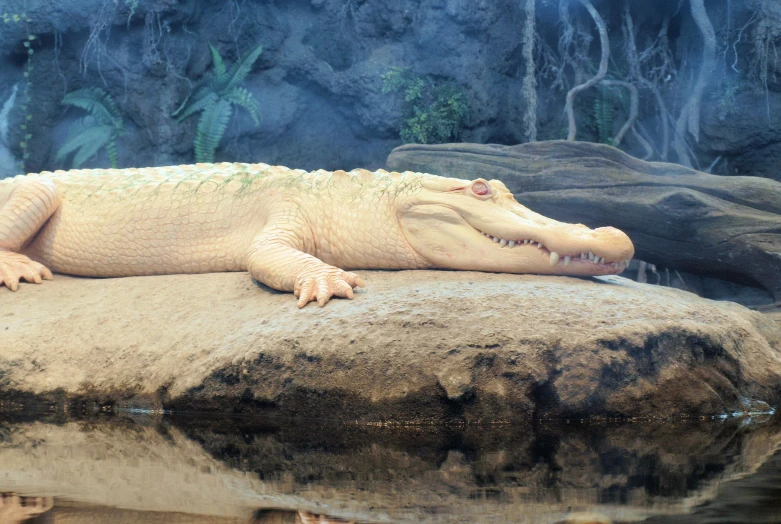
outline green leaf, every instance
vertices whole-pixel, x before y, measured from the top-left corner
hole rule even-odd
[[[116,142],[113,138],[106,144],[106,148],[111,165],[112,168],[116,169],[118,165],[118,157],[116,147]]]
[[[91,158],[96,155],[99,150],[103,147],[111,140],[112,132],[112,128],[107,126],[100,126],[91,130],[92,140],[81,147],[73,158],[73,163],[74,167],[78,167]]]
[[[210,163],[214,161],[215,152],[227,127],[232,112],[232,108],[230,102],[224,100],[220,100],[208,107],[202,113],[198,125],[195,143],[195,150],[196,162],[205,162]]]
[[[81,119],[72,125],[70,136],[58,151],[56,157],[57,161],[62,161],[66,156],[76,151],[77,153],[73,160],[73,167],[78,167],[85,161],[93,156],[112,138],[114,131],[114,127],[98,124],[92,115]]]
[[[247,55],[228,68],[216,48],[210,44],[210,48],[213,64],[213,71],[202,80],[192,94],[185,99],[172,115],[179,122],[196,113],[201,112],[194,145],[196,162],[212,162],[233,110],[233,106],[243,107],[249,114],[257,126],[260,121],[260,106],[256,98],[246,89],[240,85],[245,80],[262,51],[262,46],[258,45]]]
[[[88,88],[79,90],[66,94],[63,99],[62,103],[83,109],[95,116],[100,123],[106,125],[115,125],[117,120],[121,120],[121,113],[111,97],[106,92],[99,88]]]
[[[193,114],[207,109],[218,101],[219,97],[213,92],[209,91],[205,91],[203,96],[199,99],[195,98],[193,102],[186,107],[181,107],[173,114],[176,115],[182,110],[181,114],[175,117],[178,122],[182,121]]]
[[[387,94],[401,92],[404,121],[400,130],[400,137],[404,143],[440,143],[458,139],[461,129],[468,124],[471,112],[467,96],[459,85],[451,81],[440,82],[431,77],[422,77],[403,69],[393,68],[383,75],[383,93]]]
[[[221,96],[243,83],[250,72],[254,63],[259,57],[262,51],[262,45],[258,45],[254,50],[231,66],[230,70],[221,78],[218,77],[214,87],[214,91]]]
[[[242,87],[236,87],[225,95],[223,98],[227,101],[233,104],[244,108],[252,117],[256,126],[260,124],[260,107],[258,102],[252,94],[246,89]]]
[[[70,153],[76,150],[80,145],[79,137],[86,131],[99,125],[96,119],[93,116],[89,115],[79,119],[71,125],[66,143],[58,150],[56,160],[61,160]]]
[[[209,44],[213,62],[214,73],[218,78],[226,74],[226,68],[224,62],[219,53],[219,52],[213,45]]]
[[[178,116],[189,104],[193,104],[212,93],[213,93],[213,89],[209,86],[212,80],[212,75],[209,75],[205,81],[201,82],[194,90],[171,115],[176,118],[181,122],[182,118]]]

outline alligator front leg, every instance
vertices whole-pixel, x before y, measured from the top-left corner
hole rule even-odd
[[[52,273],[48,268],[18,252],[28,240],[32,238],[58,207],[59,201],[54,185],[50,181],[31,179],[20,183],[12,189],[5,202],[0,196],[0,286],[4,285],[13,291],[17,291],[20,280],[37,283],[41,283],[42,279],[52,279]]]
[[[270,287],[283,291],[291,291],[299,298],[297,306],[301,308],[316,300],[321,307],[333,296],[354,298],[353,287],[363,287],[364,283],[358,275],[327,264],[301,250],[303,242],[293,234],[279,229],[272,229],[261,234],[253,241],[248,258],[248,269],[252,277]]]

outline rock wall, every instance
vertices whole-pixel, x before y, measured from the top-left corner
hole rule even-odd
[[[300,0],[272,3],[97,0],[35,3],[28,12],[30,33],[36,34],[31,91],[34,103],[28,171],[60,167],[53,159],[78,111],[64,111],[60,103],[64,93],[88,86],[100,86],[112,95],[126,117],[127,132],[119,145],[120,166],[141,166],[193,162],[192,146],[197,116],[179,125],[169,117],[190,92],[191,85],[212,67],[207,43],[215,45],[228,62],[262,42],[264,50],[245,85],[259,100],[263,117],[257,128],[245,113],[234,116],[216,160],[260,161],[309,169],[326,168],[381,167],[390,150],[399,144],[400,102],[392,95],[382,94],[382,75],[395,66],[410,67],[423,74],[448,76],[468,89],[474,117],[463,138],[473,141],[518,142],[517,119],[502,118],[509,112],[520,115],[520,58],[517,28],[522,16],[514,1],[435,0],[417,1]],[[0,100],[8,97],[11,87],[22,79],[27,54],[21,44],[27,34],[22,24],[0,24]],[[23,113],[19,106],[14,110],[11,143],[18,144]],[[23,0],[10,0],[3,9],[23,12]],[[107,166],[106,157],[95,159],[94,165]]]
[[[71,166],[54,158],[79,110],[63,111],[62,95],[82,87],[100,86],[112,95],[125,115],[127,131],[119,145],[120,168],[193,162],[192,144],[198,117],[177,124],[170,116],[212,65],[207,43],[212,43],[230,61],[262,42],[265,49],[245,84],[261,103],[262,121],[258,127],[241,110],[232,120],[216,160],[259,161],[302,168],[350,169],[355,167],[380,168],[391,149],[400,144],[401,108],[397,97],[382,93],[382,75],[396,65],[424,75],[453,79],[467,90],[473,117],[460,138],[467,142],[514,144],[523,141],[523,118],[521,29],[524,18],[518,3],[510,0],[297,0],[281,2],[140,0],[7,0],[2,12],[27,14],[30,22],[0,23],[0,100],[7,100],[14,86],[23,83],[28,51],[23,45],[28,33],[36,35],[33,45],[29,130],[19,129],[26,117],[21,96],[11,115],[9,143],[16,158],[22,154],[18,144],[30,133],[28,172]],[[779,140],[777,63],[768,64],[768,90],[750,88],[742,84],[734,101],[715,82],[703,104],[701,141],[695,146],[703,164],[718,159],[713,168],[716,173],[778,177]],[[539,67],[549,69],[540,76],[538,118],[541,138],[563,138],[563,91],[549,88],[557,65],[540,57]],[[670,30],[678,53],[688,53],[699,45],[697,33],[683,11]],[[634,7],[638,30],[655,32],[661,11],[676,10],[678,1]],[[561,30],[555,5],[540,5],[536,27],[553,48]],[[578,102],[579,139],[594,140],[585,123],[595,94],[592,89]],[[611,38],[619,40],[620,10],[597,3],[610,24]],[[658,134],[658,120],[644,104],[640,121],[645,133]],[[739,50],[745,62],[752,56],[748,34],[758,29],[751,25]],[[680,107],[677,88],[664,93],[671,107]],[[710,6],[715,25],[727,20],[720,7]],[[589,19],[582,11],[583,31],[594,30]],[[105,155],[92,161],[92,167],[109,165]],[[0,174],[14,169],[12,159],[5,159]],[[618,107],[613,127],[620,127],[623,116]],[[724,101],[733,107],[724,117]],[[652,105],[645,93],[642,103]]]

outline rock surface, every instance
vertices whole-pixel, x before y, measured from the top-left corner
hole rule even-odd
[[[738,94],[734,102],[736,112],[724,117],[718,109],[718,100],[710,101],[703,110],[701,126],[702,134],[702,143],[698,145],[698,149],[703,151],[705,157],[719,158],[711,172],[722,175],[746,175],[766,177],[781,182],[781,111],[781,97],[777,92],[767,95],[761,90],[750,90]]]
[[[736,411],[766,410],[781,401],[781,331],[771,319],[735,304],[708,301],[682,291],[639,284],[616,276],[589,280],[560,277],[433,271],[379,272],[360,271],[368,286],[353,301],[335,300],[323,308],[296,309],[292,295],[257,287],[244,273],[180,275],[97,280],[61,276],[42,285],[23,285],[18,293],[0,289],[0,400],[10,403],[33,400],[89,399],[101,405],[282,414],[369,422],[504,421],[535,417],[712,415]]]
[[[471,179],[479,177],[502,180],[521,203],[546,216],[567,222],[583,223],[591,227],[610,225],[625,231],[636,245],[636,258],[664,267],[761,286],[774,295],[776,303],[781,300],[781,182],[755,177],[728,177],[705,174],[675,164],[641,161],[609,146],[583,142],[550,141],[508,146],[471,144],[405,145],[394,150],[387,160],[388,169],[418,171]]]

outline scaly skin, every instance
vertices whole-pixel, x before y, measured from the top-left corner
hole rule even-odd
[[[52,278],[51,271],[75,275],[100,277],[249,270],[252,277],[273,288],[296,293],[299,308],[315,300],[322,306],[333,296],[353,298],[353,287],[364,285],[359,276],[339,268],[412,269],[439,268],[499,272],[580,275],[603,275],[621,272],[635,251],[627,235],[613,228],[590,229],[582,225],[565,224],[536,214],[517,203],[501,181],[470,181],[417,173],[303,171],[262,164],[225,163],[138,169],[78,170],[39,173],[0,181],[0,284],[16,291],[21,280],[37,283]]]

